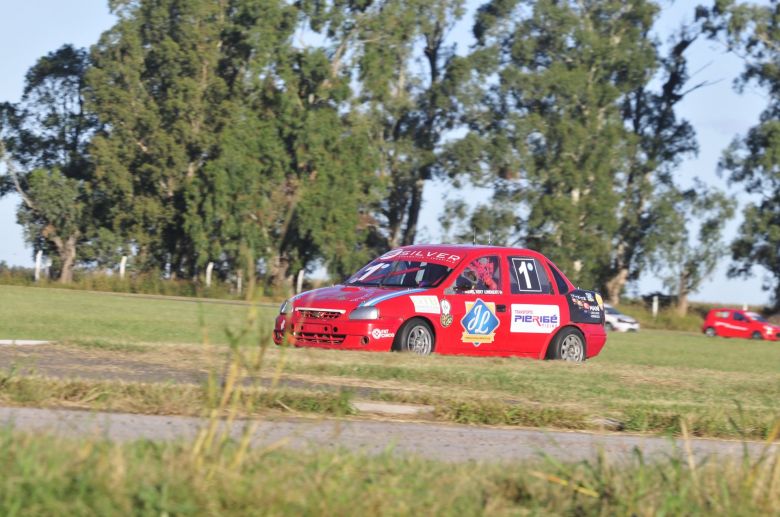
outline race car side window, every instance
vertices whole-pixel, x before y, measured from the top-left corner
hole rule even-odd
[[[510,290],[512,294],[553,294],[552,285],[546,271],[539,260],[529,257],[512,256],[508,258],[510,275]]]
[[[552,272],[556,285],[559,294],[565,294],[569,292],[568,286],[562,275],[558,271],[555,267],[548,263],[549,268]]]
[[[469,294],[499,294],[501,291],[501,276],[499,256],[485,256],[471,261],[456,279],[453,288],[456,293]]]
[[[733,319],[736,321],[746,321],[746,319],[741,313],[735,312],[733,314]]]

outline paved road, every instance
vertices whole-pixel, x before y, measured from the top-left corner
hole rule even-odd
[[[640,448],[647,459],[659,459],[685,451],[686,443],[661,438],[620,434],[603,434],[576,432],[559,432],[396,421],[305,419],[287,419],[261,421],[253,440],[254,446],[266,446],[283,442],[285,446],[300,450],[314,450],[324,448],[341,448],[375,455],[391,446],[396,454],[412,454],[427,458],[448,461],[504,461],[537,458],[544,453],[561,460],[576,461],[595,458],[601,449],[612,460],[623,460],[632,456],[634,448]],[[139,439],[165,440],[192,439],[204,422],[201,418],[104,413],[93,413],[83,411],[0,407],[0,425],[12,425],[16,430],[53,432],[58,435],[73,437],[86,436],[103,437],[119,441]],[[743,444],[735,441],[697,440],[688,443],[698,462],[709,456],[740,458],[743,453]],[[763,448],[763,443],[748,443],[750,456],[757,457]],[[241,431],[240,424],[232,429],[237,437]],[[776,443],[773,451],[780,449]]]

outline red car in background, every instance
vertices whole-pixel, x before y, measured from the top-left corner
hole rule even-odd
[[[553,263],[538,252],[526,249],[463,245],[415,245],[392,250],[366,265],[342,284],[302,293],[284,302],[275,323],[274,342],[302,346],[381,351],[408,351],[424,355],[432,353],[476,355],[521,356],[582,361],[599,353],[606,342],[603,302],[598,293],[575,288]]]
[[[717,336],[743,338],[762,339],[775,341],[780,339],[780,327],[770,323],[762,316],[754,312],[734,309],[719,308],[710,310],[702,326],[702,332],[711,337]]]

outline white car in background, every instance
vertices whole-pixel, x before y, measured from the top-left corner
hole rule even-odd
[[[632,332],[640,331],[640,324],[635,319],[620,312],[612,306],[605,304],[605,327],[607,331]]]

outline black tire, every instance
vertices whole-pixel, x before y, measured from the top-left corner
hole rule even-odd
[[[762,334],[758,331],[754,331],[751,336],[752,339],[757,340],[762,340],[763,338]]]
[[[614,328],[612,324],[613,323],[607,322],[606,321],[605,326],[606,331],[614,331]]]
[[[560,331],[553,339],[548,350],[547,358],[557,360],[562,360],[580,363],[584,361],[586,357],[586,346],[584,337],[579,330],[571,327],[567,327]]]
[[[716,332],[715,328],[711,327],[707,327],[704,332],[707,337],[713,337],[717,336],[717,332]]]
[[[413,318],[404,323],[396,336],[395,341],[393,346],[393,350],[404,352],[415,353],[419,355],[429,355],[435,351],[435,335],[430,325],[424,320],[420,318]]]

